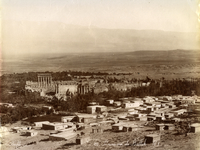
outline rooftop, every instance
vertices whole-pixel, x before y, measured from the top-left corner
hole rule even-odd
[[[195,123],[190,126],[194,127],[200,127],[200,123]]]
[[[161,135],[156,134],[148,134],[150,135],[146,135],[146,137],[157,137]]]

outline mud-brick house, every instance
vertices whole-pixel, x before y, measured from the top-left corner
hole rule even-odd
[[[146,144],[148,144],[155,143],[160,141],[160,135],[156,134],[149,134],[151,135],[146,135],[145,138]]]
[[[124,124],[122,123],[116,123],[118,124],[113,124],[112,127],[112,131],[116,132],[123,131],[123,128]]]
[[[68,124],[62,123],[50,123],[48,124],[42,124],[42,129],[47,130],[60,130],[64,129],[68,127]]]
[[[107,111],[107,107],[105,106],[97,106],[96,108],[96,112],[100,113],[101,112],[106,112]]]
[[[77,115],[74,120],[78,121],[76,122],[85,123],[85,122],[89,123],[89,120],[95,119],[97,116],[98,115],[88,114],[78,113],[75,115]],[[88,118],[88,119],[87,120],[87,118]]]
[[[63,122],[63,123],[72,121],[75,116],[62,116],[61,118],[61,122]]]
[[[52,134],[49,136],[49,140],[54,141],[68,140],[77,136],[76,132],[63,132],[56,134]]]
[[[87,113],[92,114],[96,113],[96,107],[99,105],[95,105],[93,106],[87,106]]]
[[[85,136],[81,137],[77,137],[76,142],[76,144],[81,145],[87,143],[91,140],[90,136]]]
[[[165,125],[163,124],[156,124],[156,130],[160,130],[160,131],[164,130]]]
[[[164,120],[165,120],[165,118],[161,116],[156,116],[156,121],[160,122]]]
[[[174,117],[174,114],[172,113],[167,113],[166,115],[165,113],[165,118],[170,118]]]
[[[172,124],[173,123],[181,121],[181,118],[177,118],[175,116],[172,120]]]
[[[106,100],[106,104],[109,105],[113,105],[114,101],[115,100],[110,99],[108,100]]]
[[[147,116],[144,116],[140,117],[136,117],[135,120],[138,121],[147,121]]]
[[[120,105],[122,104],[121,101],[116,101],[112,104],[116,107],[122,106]]]
[[[103,129],[101,127],[97,126],[98,127],[92,127],[92,133],[103,133]]]
[[[129,125],[125,125],[124,124],[123,129],[124,132],[128,132],[131,131],[129,132],[136,131],[137,131],[138,126],[133,124],[127,124]]]
[[[26,134],[26,136],[36,136],[38,133],[39,132],[33,131],[27,131]]]
[[[173,124],[165,124],[164,130],[175,130],[175,125]]]
[[[200,123],[194,123],[196,124],[192,124],[191,127],[191,132],[194,133],[200,132]]]
[[[147,116],[147,121],[151,121],[155,120],[156,117],[151,116]]]
[[[42,127],[43,124],[49,124],[51,122],[47,121],[41,121],[39,122],[34,122],[34,126],[37,127]]]

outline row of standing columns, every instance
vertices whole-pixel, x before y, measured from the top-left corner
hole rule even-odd
[[[87,86],[83,85],[80,84],[77,88],[77,92],[80,94],[85,94],[89,92],[89,86],[85,85]],[[59,88],[59,84],[57,84],[55,90],[57,95],[59,93],[60,89]]]
[[[79,95],[80,94],[84,94],[89,92],[89,87],[84,85],[79,85],[78,90]]]
[[[39,87],[46,87],[51,85],[52,81],[52,77],[50,76],[45,76],[47,77],[43,76],[38,76],[38,81]]]

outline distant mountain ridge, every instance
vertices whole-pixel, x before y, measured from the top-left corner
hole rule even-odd
[[[75,25],[67,25],[63,23],[57,22],[48,22],[10,21],[7,20],[2,22],[3,51],[12,52],[17,51],[17,53],[32,52],[41,53],[49,53],[54,52],[63,53],[70,52],[68,53],[93,52],[120,52],[140,50],[159,50],[182,49],[198,49],[198,43],[196,39],[196,33],[187,33],[167,31],[145,30],[121,29],[106,29],[94,27],[87,27]]]

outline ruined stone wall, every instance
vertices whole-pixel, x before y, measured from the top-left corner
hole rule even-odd
[[[67,91],[68,91],[73,94],[75,94],[77,91],[78,85],[58,85],[58,94],[62,94],[65,95]]]

